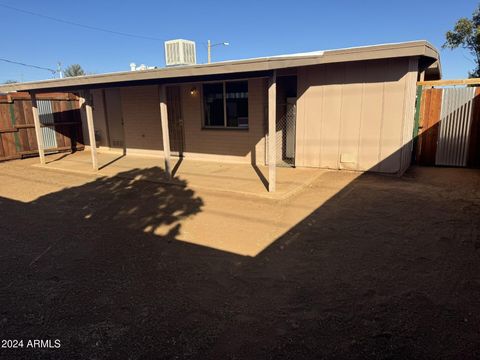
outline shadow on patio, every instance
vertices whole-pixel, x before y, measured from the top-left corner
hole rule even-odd
[[[147,172],[141,175],[143,180],[165,183],[174,183],[181,185],[187,181],[191,188],[211,189],[217,191],[224,191],[268,198],[283,199],[294,194],[312,182],[322,171],[317,169],[307,168],[277,168],[277,189],[275,193],[268,193],[268,183],[266,183],[268,176],[268,167],[239,163],[226,163],[178,158],[172,158],[172,164],[174,179],[170,181],[165,175],[163,157],[131,155],[126,155],[108,152],[98,152],[99,170],[97,174],[101,176],[127,176],[132,169],[146,169],[156,167],[162,170],[162,174],[154,174]],[[92,174],[90,151],[83,151],[70,154],[52,154],[47,157],[46,168],[50,169],[88,174]]]

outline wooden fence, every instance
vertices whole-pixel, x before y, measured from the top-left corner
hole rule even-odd
[[[72,94],[64,93],[52,93],[50,94],[37,94],[37,102],[39,103],[40,117],[44,142],[48,144],[45,149],[46,153],[62,151],[75,151],[84,149],[83,143],[81,120],[78,97]],[[0,161],[38,155],[38,151],[33,118],[31,99],[29,93],[14,93],[0,96]]]
[[[444,81],[433,81],[426,84],[420,83],[416,98],[421,100],[417,108],[414,159],[417,164],[428,166],[438,165],[443,166],[457,166],[480,167],[480,87],[468,87],[471,83],[444,83]],[[460,87],[446,88],[440,86],[465,85]],[[422,85],[427,85],[427,88],[422,88]],[[432,88],[433,85],[441,87]]]

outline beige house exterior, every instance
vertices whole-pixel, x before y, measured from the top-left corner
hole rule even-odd
[[[182,156],[190,158],[218,161],[252,163],[252,151],[260,164],[265,164],[265,128],[267,99],[266,94],[266,80],[262,78],[248,79],[248,108],[249,126],[247,130],[213,129],[208,129],[202,126],[203,115],[202,100],[200,93],[202,83],[194,83],[174,86],[179,89],[183,127],[184,149]],[[111,89],[96,89],[91,91],[93,98],[93,114],[97,136],[97,147],[106,150],[121,150],[118,144],[124,140],[126,150],[126,154],[135,154],[163,156],[162,130],[160,120],[160,109],[158,105],[159,91],[158,86],[150,85],[121,88],[114,96]],[[121,131],[116,132],[117,138],[112,133],[112,128],[121,128],[123,118],[124,138]],[[121,112],[112,116],[113,109],[118,109],[120,104]],[[197,94],[190,94],[192,87],[199,89]],[[105,107],[111,111],[105,116]]]
[[[409,167],[411,156],[417,81],[437,79],[441,76],[438,51],[426,41],[409,42],[283,56],[131,72],[117,73],[0,86],[0,91],[28,91],[32,93],[55,91],[80,91],[93,111],[90,119],[86,110],[83,123],[86,144],[91,145],[93,139],[88,119],[93,122],[96,146],[101,151],[114,151],[163,157],[180,156],[188,158],[262,165],[270,165],[270,182],[275,180],[275,166],[309,167],[377,172],[400,175]],[[218,117],[219,110],[223,114],[226,124],[211,126],[206,118]],[[234,126],[229,125],[232,110],[234,114]],[[235,87],[249,90],[228,90]],[[165,105],[163,119],[161,103]],[[248,109],[248,116],[240,114]]]
[[[416,83],[419,72],[418,58],[410,57],[341,63],[300,68],[298,72],[298,87],[301,94],[297,100],[297,130],[296,165],[335,169],[343,169],[378,172],[396,174],[404,172],[410,164],[411,142],[413,133]]]

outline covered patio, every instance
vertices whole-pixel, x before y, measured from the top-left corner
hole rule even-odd
[[[22,85],[18,90],[26,90],[30,95],[40,165],[48,168],[81,172],[92,171],[100,175],[113,175],[127,168],[137,168],[138,155],[156,157],[156,160],[145,158],[139,161],[147,166],[158,167],[159,171],[157,178],[152,174],[149,180],[176,183],[179,176],[187,174],[194,177],[197,185],[236,192],[256,194],[277,192],[277,139],[283,141],[277,134],[276,124],[277,118],[277,71],[273,70],[257,72],[249,76],[234,74],[226,76],[232,81],[244,81],[246,85],[250,79],[256,79],[259,90],[263,81],[267,85],[251,98],[252,105],[247,107],[247,115],[243,120],[253,117],[246,126],[227,130],[219,150],[214,150],[207,154],[213,160],[199,163],[185,160],[184,150],[178,151],[179,142],[172,127],[183,127],[184,122],[178,110],[180,97],[172,99],[168,89],[182,83],[197,85],[192,87],[191,94],[192,98],[198,97],[199,91],[196,86],[214,81],[223,81],[224,118],[226,123],[225,72],[207,67],[207,71],[185,81],[185,68],[174,69],[170,68],[152,72],[147,79],[138,80],[142,73],[121,75],[125,78],[120,79],[114,74],[108,74],[108,81],[103,78],[87,77],[55,80],[52,85],[48,81]],[[78,96],[87,151],[89,152],[46,156],[48,152],[42,131],[46,125],[41,121],[37,101],[37,95],[53,91],[72,92]],[[133,84],[138,89],[150,89],[147,98],[153,99],[151,108],[145,102],[136,102],[130,99],[134,116],[130,131],[125,130],[124,115],[120,115],[123,139],[117,148],[109,147],[115,153],[101,153],[98,143],[94,99],[92,92],[97,89],[130,89]],[[294,175],[293,169],[286,169],[279,171],[286,177],[278,183],[280,190],[278,197],[282,197],[305,183],[302,171]],[[244,157],[240,166],[228,160],[216,162],[215,158],[231,151],[239,158]],[[201,134],[206,129],[210,135],[212,130],[218,133],[220,126],[207,126],[203,123],[200,128]],[[211,135],[200,142],[213,144],[218,142],[218,136]],[[135,134],[130,144],[126,144],[125,136],[130,136],[131,132]],[[233,97],[248,94],[248,84],[245,92],[233,93]],[[233,134],[241,134],[241,138],[228,142]],[[197,111],[200,118],[203,111],[200,107]],[[251,165],[244,159],[251,156]],[[304,170],[313,176],[315,171]],[[190,141],[182,140],[188,147]],[[118,155],[118,150],[123,150],[123,155]],[[104,108],[105,118],[109,109]],[[226,73],[235,73],[232,68]],[[177,159],[173,155],[180,155]],[[147,97],[142,96],[142,101]],[[129,155],[135,155],[135,159]]]
[[[171,157],[171,176],[167,173],[163,159],[155,156],[139,155],[125,155],[113,152],[97,152],[98,171],[92,171],[91,153],[88,149],[80,152],[51,154],[46,156],[44,164],[39,164],[32,159],[32,165],[56,171],[64,171],[89,175],[94,174],[99,177],[126,176],[130,170],[149,169],[149,171],[143,172],[141,180],[189,187],[195,189],[213,190],[276,199],[286,199],[310,184],[319,176],[327,171],[311,168],[289,168],[281,167],[277,168],[277,186],[275,192],[267,192],[268,186],[268,166],[262,166],[247,164],[226,163],[210,161],[188,159],[175,157]]]

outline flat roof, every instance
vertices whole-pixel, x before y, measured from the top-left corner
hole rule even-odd
[[[416,56],[429,58],[435,62],[439,63],[439,54],[436,48],[425,40],[355,47],[331,50],[320,51],[238,60],[217,62],[209,64],[203,64],[169,67],[148,70],[117,72],[38,81],[0,85],[0,92],[27,91],[45,92],[50,91],[70,91],[92,87],[109,87],[119,84],[123,86],[138,85],[156,80],[160,83],[168,83],[175,79],[202,77],[216,75],[225,75],[239,73],[269,72],[273,70],[330,63]]]

